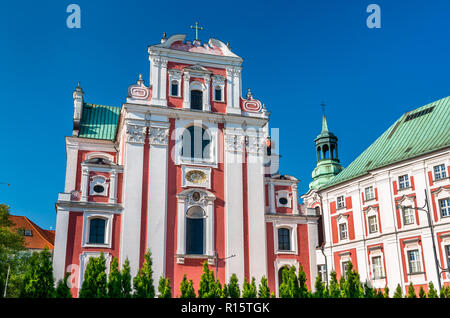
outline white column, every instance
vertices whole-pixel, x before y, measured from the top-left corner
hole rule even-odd
[[[385,238],[383,242],[384,260],[386,265],[385,272],[387,276],[388,286],[391,297],[395,289],[399,283],[404,291],[404,281],[402,265],[402,261],[399,249],[399,241],[395,237],[395,233]]]
[[[122,214],[120,261],[121,267],[127,257],[129,259],[132,278],[136,275],[139,267],[141,228],[141,212],[143,169],[143,164],[144,146],[146,127],[141,125],[128,123],[125,128],[126,130],[126,138],[123,187],[124,191],[123,196],[124,197],[123,204],[124,208]]]
[[[204,93],[203,96],[203,110],[206,111],[210,111],[211,107],[210,103],[210,99],[211,89],[210,90],[211,84],[211,79],[209,74],[207,74],[206,76],[205,74],[204,80],[206,88]]]
[[[435,255],[433,247],[433,238],[431,232],[429,228],[422,230],[422,250],[424,262],[425,262],[424,267],[426,271],[428,281],[431,280],[437,289],[439,285],[440,273],[437,272],[436,267],[435,259]],[[439,245],[436,241],[436,253],[439,253]],[[426,217],[426,213],[420,210],[419,213],[423,213]]]
[[[264,162],[264,138],[249,132],[247,151],[247,181],[248,187],[243,195],[248,195],[248,225],[249,267],[251,275],[259,282],[262,276],[267,276],[267,254],[266,239],[265,206],[264,168],[263,164]]]
[[[89,168],[84,166],[82,166],[82,170],[81,187],[81,201],[84,202],[88,201],[89,183]]]
[[[161,123],[156,126],[152,125],[149,129],[149,136],[150,148],[148,173],[149,179],[148,210],[147,225],[147,248],[149,248],[152,254],[153,264],[153,271],[154,275],[157,279],[153,281],[157,289],[159,276],[165,276],[166,244],[166,224],[167,202],[168,152],[168,140],[169,130],[168,125]]]
[[[293,183],[291,187],[292,191],[292,195],[293,213],[294,215],[298,215],[299,214],[298,205],[298,185],[297,183]]]
[[[206,209],[206,242],[205,251],[206,255],[210,256],[214,256],[214,250],[215,252],[214,243],[214,201],[208,201]]]
[[[183,108],[188,109],[190,108],[190,74],[186,72],[185,72],[183,76],[183,87],[184,91],[183,102]]]
[[[60,208],[57,208],[56,221],[56,227],[53,256],[53,276],[56,283],[59,279],[63,279],[66,271],[65,265],[66,259],[67,237],[68,233],[69,211],[64,210]]]
[[[186,197],[184,196],[178,196],[177,194],[177,249],[176,254],[179,255],[185,255],[185,212],[186,214],[185,207],[185,203]]]
[[[224,163],[225,181],[225,254],[223,257],[236,256],[226,260],[225,269],[226,280],[227,282],[233,273],[237,275],[239,282],[244,282],[244,247],[243,224],[243,190],[242,161],[244,142],[244,136],[241,129],[229,128],[227,123],[224,134],[225,144],[225,161]]]
[[[241,95],[240,88],[240,68],[231,66],[226,68],[227,74],[227,113],[241,114],[240,103],[240,93]]]
[[[110,181],[109,194],[109,198],[108,202],[111,203],[117,203],[117,172],[114,170],[112,170],[110,174]]]
[[[166,92],[167,90],[167,66],[168,60],[166,57],[158,56],[150,56],[151,66],[151,73],[152,95],[152,99],[151,101],[152,105],[167,106]]]
[[[77,168],[78,158],[78,144],[76,143],[71,143],[67,142],[66,151],[67,152],[66,156],[67,160],[66,165],[66,172],[64,192],[66,193],[70,193],[71,191],[75,190]]]
[[[307,226],[309,254],[309,261],[310,275],[309,280],[310,282],[314,282],[316,278],[317,274],[317,271],[316,248],[318,244],[318,229],[316,220],[311,222],[308,222]],[[298,231],[297,230],[297,235],[299,235]],[[321,278],[324,279],[326,278]]]
[[[269,213],[276,213],[275,202],[275,194],[274,185],[273,183],[269,181],[268,186],[268,193],[269,199],[268,197],[269,203]]]

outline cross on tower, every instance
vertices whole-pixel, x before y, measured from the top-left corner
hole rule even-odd
[[[191,29],[195,29],[196,34],[195,39],[196,40],[198,40],[198,30],[202,30],[204,29],[203,27],[199,27],[198,24],[198,22],[195,22],[195,26],[190,26]]]
[[[323,115],[325,115],[325,106],[326,106],[325,102],[323,102],[320,104],[322,111]]]

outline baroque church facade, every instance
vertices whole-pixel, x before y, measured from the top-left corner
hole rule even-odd
[[[299,204],[298,178],[278,174],[278,156],[269,132],[269,113],[264,104],[254,98],[251,92],[241,97],[242,86],[241,75],[243,59],[231,51],[230,47],[217,39],[202,44],[199,40],[186,41],[186,35],[176,34],[148,47],[150,67],[149,85],[140,76],[135,84],[129,86],[126,101],[119,107],[87,103],[80,83],[74,92],[73,135],[65,137],[67,158],[64,192],[59,193],[56,205],[57,219],[53,265],[55,279],[63,278],[65,272],[71,272],[72,294],[77,297],[89,257],[98,257],[102,251],[107,259],[107,272],[113,257],[118,258],[120,268],[128,258],[133,277],[143,263],[145,251],[151,250],[155,285],[162,276],[170,279],[176,297],[183,275],[193,280],[197,290],[205,260],[222,283],[226,283],[232,274],[237,274],[240,284],[254,277],[258,283],[263,275],[267,277],[270,289],[277,293],[283,266],[302,266],[307,276],[309,288],[317,275],[316,256],[318,237],[316,211]]]

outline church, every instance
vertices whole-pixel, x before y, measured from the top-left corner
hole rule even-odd
[[[107,271],[113,258],[118,258],[120,268],[128,258],[133,278],[142,264],[145,252],[151,250],[155,288],[160,277],[169,277],[174,297],[178,296],[180,283],[185,274],[194,281],[194,288],[198,289],[203,263],[207,262],[222,284],[228,282],[231,275],[236,274],[241,284],[254,277],[258,283],[264,275],[268,280],[270,289],[278,295],[281,269],[286,266],[304,267],[310,289],[317,274],[316,253],[319,238],[317,210],[299,205],[298,178],[279,174],[275,140],[270,137],[269,121],[270,113],[264,103],[254,97],[250,89],[243,97],[241,76],[243,59],[231,51],[230,46],[212,37],[206,44],[197,39],[189,41],[183,33],[167,37],[165,33],[158,44],[148,46],[150,79],[147,83],[141,76],[128,89],[126,98],[121,107],[109,106],[86,101],[80,82],[73,93],[73,134],[65,138],[67,159],[64,192],[58,194],[56,205],[57,221],[53,266],[55,279],[61,279],[66,272],[71,272],[72,294],[77,297],[89,257],[98,257],[102,251],[107,259]]]

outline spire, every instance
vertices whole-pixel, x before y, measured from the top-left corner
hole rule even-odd
[[[322,123],[322,132],[320,133],[328,133],[329,131],[328,132],[328,127],[326,117],[324,113]]]

